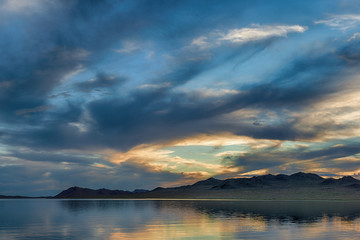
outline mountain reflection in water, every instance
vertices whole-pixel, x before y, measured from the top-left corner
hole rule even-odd
[[[0,239],[360,239],[360,202],[310,201],[216,201],[188,200],[184,201],[176,200],[16,200],[0,201],[0,211],[4,214],[0,218]],[[22,221],[10,215],[11,209],[16,212],[16,209],[31,209],[31,211],[24,211],[19,215],[23,215]]]

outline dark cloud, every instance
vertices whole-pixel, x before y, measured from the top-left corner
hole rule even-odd
[[[103,132],[108,136],[114,134],[118,136],[124,135],[128,136],[127,143],[138,144],[142,141],[161,140],[164,136],[172,138],[179,137],[185,134],[194,134],[200,132],[210,132],[216,130],[220,131],[227,130],[240,135],[247,135],[259,138],[264,138],[288,140],[294,140],[300,138],[312,138],[319,132],[308,132],[296,128],[297,119],[290,117],[286,120],[286,114],[284,110],[291,111],[301,109],[335,91],[337,83],[334,74],[339,68],[339,61],[333,60],[333,56],[323,56],[311,61],[304,67],[305,58],[299,63],[294,63],[290,69],[266,84],[251,86],[234,96],[228,96],[219,103],[214,103],[210,101],[183,94],[172,93],[171,88],[141,91],[131,93],[132,100],[123,101],[119,99],[103,99],[91,102],[87,107],[94,121],[96,130]],[[220,122],[212,122],[211,119],[244,108],[269,109],[279,113],[285,121],[274,125],[256,126],[237,124],[228,126]],[[179,68],[179,74],[173,73],[173,78],[167,78],[168,81],[174,79],[175,83],[189,79],[188,75],[184,76],[184,71]],[[321,72],[307,79],[303,77],[309,71],[317,71]],[[335,66],[326,70],[327,66]],[[139,136],[138,140],[131,136]],[[189,66],[190,70],[195,66]],[[326,83],[326,88],[322,86]]]
[[[49,98],[66,97],[65,98],[73,96],[68,92],[60,92],[62,93],[55,94],[50,96]]]
[[[146,39],[164,39],[162,45],[165,49],[170,45],[183,45],[185,38],[188,43],[194,38],[201,34],[200,28],[213,29],[209,22],[219,22],[219,19],[211,17],[215,12],[217,17],[227,22],[231,21],[227,14],[236,16],[239,5],[252,7],[249,3],[206,4],[207,8],[199,8],[205,4],[200,1],[191,8],[187,8],[189,2],[178,2],[174,3],[145,1],[116,3],[109,1],[98,2],[94,1],[76,1],[68,5],[57,4],[64,10],[56,15],[50,5],[48,11],[54,15],[43,14],[57,25],[56,29],[47,22],[43,22],[34,31],[44,31],[40,36],[46,47],[43,51],[38,46],[32,50],[34,57],[26,65],[22,62],[18,66],[9,64],[7,68],[2,70],[2,75],[6,84],[11,80],[7,90],[0,100],[6,107],[2,109],[3,120],[20,121],[26,124],[41,124],[40,130],[31,130],[24,131],[24,138],[37,138],[40,143],[52,143],[62,148],[84,139],[98,139],[107,142],[111,142],[120,138],[120,142],[130,146],[145,141],[155,140],[159,137],[178,137],[177,133],[191,134],[196,127],[188,128],[191,122],[202,124],[201,121],[250,106],[268,108],[303,106],[306,103],[321,97],[328,89],[319,86],[325,84],[321,80],[333,73],[337,68],[328,66],[340,66],[334,59],[324,56],[311,61],[307,58],[293,63],[285,68],[280,74],[266,83],[240,89],[242,93],[224,100],[219,105],[181,94],[174,94],[171,90],[183,84],[209,69],[243,55],[243,61],[260,52],[269,45],[271,41],[235,48],[220,48],[213,50],[213,58],[200,61],[185,61],[190,56],[182,56],[174,69],[169,73],[154,80],[158,84],[170,82],[168,87],[151,91],[132,91],[127,101],[114,96],[93,101],[86,106],[76,102],[71,105],[77,105],[78,119],[66,119],[66,113],[60,121],[53,118],[61,114],[40,112],[31,118],[19,118],[15,113],[29,109],[36,109],[42,106],[46,106],[47,96],[62,80],[65,76],[80,67],[91,67],[104,55],[104,51],[115,45],[119,40],[146,36]],[[107,90],[124,81],[124,79],[100,73],[91,81],[84,81],[75,85],[78,90],[87,92],[99,88]],[[89,128],[87,134],[76,134],[68,123],[80,121],[80,112],[87,108],[94,121],[87,123]],[[262,136],[273,135],[273,138],[296,138],[297,131],[287,131],[295,135],[291,137],[284,136],[286,131],[275,130],[279,127],[264,128],[264,134],[258,133],[259,129],[255,129],[254,136]],[[304,74],[315,69],[319,74],[303,82]],[[162,128],[171,130],[175,125],[183,130],[160,134]],[[152,31],[159,24],[165,27],[160,30]],[[13,72],[10,67],[20,69]],[[109,136],[99,137],[106,132]],[[50,28],[51,34],[44,33]],[[66,112],[73,112],[73,107]],[[82,142],[88,145],[88,140]],[[64,146],[62,142],[70,143]]]
[[[116,77],[111,75],[107,75],[103,73],[98,73],[96,77],[87,81],[75,84],[75,87],[84,92],[89,92],[93,90],[99,89],[110,88],[123,83],[127,80],[123,77]]]
[[[105,163],[105,161],[99,156],[95,154],[73,153],[67,153],[45,152],[40,152],[28,150],[24,151],[21,151],[14,149],[11,153],[3,154],[2,157],[9,157],[26,160],[36,162],[43,162],[56,163],[60,164],[65,162],[70,164],[87,165],[91,164],[95,162],[100,163]]]
[[[50,51],[45,54],[35,62],[26,66],[10,72],[2,71],[4,74],[0,77],[3,83],[5,82],[9,84],[3,91],[0,97],[0,103],[4,106],[0,111],[2,117],[2,121],[21,122],[27,121],[31,124],[35,119],[29,119],[19,118],[16,113],[25,109],[32,109],[47,105],[46,103],[48,94],[63,78],[67,74],[76,69],[78,65],[85,61],[83,50],[65,50],[61,48],[57,48]],[[16,69],[19,66],[12,66]]]
[[[242,167],[244,168],[243,172],[246,172],[265,168],[275,172],[287,172],[289,173],[301,170],[308,170],[314,168],[326,168],[347,169],[349,170],[358,168],[358,161],[348,158],[360,153],[360,145],[355,138],[354,141],[345,145],[337,145],[329,147],[322,147],[320,150],[315,148],[307,147],[299,147],[287,149],[283,149],[280,145],[278,146],[256,150],[236,156],[227,156],[223,158],[224,164],[234,166]],[[341,158],[343,159],[340,161],[335,159]],[[292,164],[292,162],[296,162],[296,164]]]
[[[129,163],[125,163],[120,166],[110,166],[113,168],[105,168],[81,164],[73,164],[53,165],[49,164],[40,166],[30,164],[14,166],[0,166],[0,185],[2,194],[11,195],[15,195],[19,194],[28,196],[55,195],[61,191],[72,186],[79,186],[96,189],[105,187],[109,189],[121,189],[125,190],[144,189],[151,189],[169,183],[185,179],[183,174],[172,173],[165,171],[155,171],[145,166],[140,166],[136,164]]]
[[[351,144],[336,146],[331,147],[327,148],[322,148],[324,149],[308,152],[301,153],[296,157],[299,159],[304,159],[302,160],[318,158],[325,160],[331,160],[333,159],[346,157],[354,155],[360,153],[360,143],[351,143]]]
[[[88,1],[82,2],[76,1],[69,4],[62,1],[57,1],[52,4],[46,4],[38,14],[24,15],[6,25],[0,29],[0,46],[2,46],[4,57],[1,61],[0,68],[1,75],[0,82],[2,93],[0,99],[0,103],[4,106],[1,110],[2,121],[24,121],[24,119],[14,117],[15,112],[22,109],[31,109],[45,104],[48,94],[68,75],[82,67],[90,67],[101,58],[102,52],[110,47],[125,35],[127,35],[137,29],[145,27],[138,24],[140,20],[131,15],[133,10],[137,11],[136,4],[125,2],[121,4],[115,4],[109,1],[104,1],[100,3],[96,1]],[[120,14],[124,6],[129,8],[128,14]],[[8,29],[18,29],[12,32]]]
[[[198,65],[190,63],[187,72],[184,65],[164,77],[162,82],[170,82],[169,86],[132,91],[127,98],[113,96],[91,101],[85,106],[71,104],[69,108],[64,112],[53,113],[48,115],[48,120],[41,129],[20,131],[23,136],[20,140],[15,132],[14,138],[7,137],[7,142],[25,144],[28,139],[33,139],[31,147],[70,148],[88,148],[109,146],[114,148],[127,149],[138,144],[155,141],[173,139],[199,133],[210,133],[216,131],[229,131],[239,135],[245,135],[257,138],[262,138],[286,140],[307,139],[312,138],[330,129],[333,126],[316,126],[312,129],[303,130],[298,128],[298,118],[287,116],[289,112],[305,109],[308,105],[325,97],[337,89],[339,73],[335,74],[341,67],[341,63],[335,56],[327,55],[311,60],[305,59],[292,63],[288,70],[282,70],[280,74],[269,80],[269,83],[251,86],[232,96],[222,97],[220,102],[212,104],[213,99],[209,100],[196,96],[173,92],[174,87],[184,83],[203,70],[206,61]],[[240,122],[236,124],[223,124],[220,116],[243,108],[250,108],[276,112],[281,118],[281,122],[273,124],[264,123],[260,126]],[[110,80],[101,75],[92,82],[84,82],[77,85],[82,90],[87,90],[94,87],[115,84],[114,80]],[[84,107],[87,111],[91,119],[85,120],[86,132],[81,132],[69,123],[81,121]],[[317,74],[305,77],[309,71],[315,71]]]
[[[360,59],[360,49],[359,45],[360,41],[359,37],[356,37],[356,38],[350,41],[349,42],[348,44],[338,51],[339,57],[347,61],[349,65],[353,67],[357,67],[359,65]]]

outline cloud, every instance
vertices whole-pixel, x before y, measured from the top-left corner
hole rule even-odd
[[[157,83],[143,84],[138,87],[141,89],[165,89],[171,87],[171,82],[165,82],[161,83]]]
[[[114,51],[121,54],[127,54],[131,53],[136,50],[140,48],[133,42],[126,42],[123,44],[123,48],[119,49],[115,49]]]
[[[65,98],[73,96],[68,92],[61,92],[50,96],[49,98],[51,98],[64,97]]]
[[[353,175],[358,176],[360,175],[360,168],[358,169],[353,170],[351,171],[339,172],[335,173],[340,176],[355,176]]]
[[[215,98],[224,97],[228,96],[228,97],[232,95],[236,95],[240,93],[240,91],[235,89],[215,89],[203,87],[203,88],[198,89],[193,91],[192,93],[190,92],[189,94],[193,94],[198,97],[203,98]]]
[[[273,26],[258,26],[250,28],[232,29],[228,31],[229,32],[225,34],[218,40],[225,41],[229,41],[235,43],[244,43],[252,41],[256,41],[273,37],[286,37],[288,33],[297,32],[302,33],[307,30],[307,27],[296,25],[291,26],[285,25],[277,25]]]
[[[18,194],[30,196],[39,196],[54,195],[72,186],[79,186],[96,189],[102,188],[105,186],[110,189],[116,189],[133,190],[137,188],[153,189],[158,186],[166,186],[175,182],[186,179],[187,177],[182,174],[178,174],[165,171],[164,172],[158,171],[155,172],[146,168],[146,166],[140,166],[130,163],[123,164],[121,168],[117,167],[107,168],[91,165],[86,166],[74,164],[70,165],[45,163],[37,164],[27,162],[26,164],[15,166],[10,166],[0,167],[0,176],[2,193],[8,195],[14,195]],[[27,182],[26,186],[23,182]],[[188,178],[194,181],[191,177]],[[31,188],[29,185],[31,182]]]
[[[147,59],[152,59],[150,58],[154,57],[155,53],[155,51],[152,51],[148,52],[148,54],[146,56]]]
[[[317,148],[316,144],[310,144],[314,147],[305,147],[294,145],[295,142],[284,142],[280,145],[272,147],[267,147],[243,153],[222,156],[223,161],[230,166],[235,166],[243,168],[239,175],[250,175],[249,172],[253,174],[264,171],[274,173],[290,173],[298,171],[318,172],[324,174],[336,174],[340,176],[346,174],[341,174],[341,169],[354,169],[360,160],[357,154],[359,154],[359,141],[354,141],[343,146],[338,145],[326,147]]]
[[[11,12],[15,12],[24,14],[33,12],[41,10],[41,6],[44,5],[45,1],[43,0],[34,0],[30,1],[24,0],[4,0],[1,6],[2,10],[8,11]]]
[[[126,100],[121,96],[104,97],[90,101],[84,106],[80,106],[75,103],[67,106],[71,107],[48,116],[53,122],[48,121],[39,129],[27,129],[20,132],[12,131],[11,135],[3,139],[9,144],[26,144],[32,147],[71,148],[99,148],[106,147],[126,150],[143,143],[149,143],[158,141],[171,140],[201,133],[222,132],[231,132],[235,134],[264,139],[265,138],[285,140],[312,138],[317,135],[316,128],[311,131],[305,131],[296,125],[299,120],[289,113],[306,107],[334,92],[337,85],[336,78],[339,74],[343,63],[338,59],[328,55],[315,58],[305,58],[290,63],[277,74],[273,74],[267,83],[260,83],[249,85],[246,89],[234,90],[229,94],[223,94],[213,98],[218,101],[210,101],[198,95],[176,92],[175,88],[187,82],[192,78],[212,65],[206,65],[207,61],[195,64],[184,63],[170,73],[163,76],[153,84],[159,84],[160,88],[147,87],[129,91]],[[230,114],[243,109],[256,109],[257,115],[249,117],[246,115],[229,118]],[[79,122],[87,126],[87,132],[79,132],[76,127],[68,124]],[[274,114],[273,116],[262,119],[265,112]],[[84,107],[87,116],[86,120],[81,120]],[[262,121],[261,126],[253,125],[255,120]],[[326,83],[327,88],[320,87]],[[27,138],[34,139],[29,142]]]
[[[84,69],[90,69],[104,52],[121,42],[126,42],[123,38],[134,32],[145,34],[150,30],[146,28],[151,23],[160,23],[159,18],[151,14],[144,15],[148,18],[147,24],[141,25],[133,12],[144,12],[145,7],[136,8],[137,4],[128,6],[129,13],[125,15],[118,14],[122,6],[108,2],[100,3],[90,3],[80,7],[79,3],[75,3],[63,12],[69,22],[77,22],[78,29],[72,24],[61,24],[61,28],[53,29],[57,34],[46,36],[40,35],[44,42],[51,42],[49,52],[34,54],[40,59],[31,65],[32,71],[20,73],[26,77],[35,72],[34,81],[18,80],[23,83],[12,88],[19,92],[13,95],[16,102],[12,103],[6,95],[3,99],[7,102],[8,110],[3,114],[11,120],[11,116],[7,112],[15,112],[22,109],[31,109],[48,104],[46,97],[55,95],[59,92],[65,92],[73,97],[66,102],[62,102],[58,113],[43,113],[47,120],[41,123],[40,129],[28,129],[18,132],[12,131],[7,134],[11,136],[6,141],[31,144],[28,140],[15,140],[15,136],[22,135],[37,139],[32,145],[60,147],[78,146],[99,147],[106,146],[126,149],[141,143],[170,138],[182,137],[188,134],[195,134],[201,131],[208,132],[212,126],[221,131],[221,124],[202,124],[201,121],[240,109],[248,104],[252,104],[252,90],[256,91],[256,86],[250,86],[246,91],[236,88],[225,88],[216,91],[207,89],[200,94],[176,93],[175,89],[224,61],[230,61],[237,55],[232,51],[224,51],[219,59],[205,59],[201,61],[188,63],[185,56],[180,56],[172,66],[163,74],[157,74],[154,81],[145,81],[139,90],[124,90],[128,96],[125,102],[122,96],[112,95],[108,97],[104,96],[84,103],[77,99],[77,91],[86,92],[97,87],[109,92],[114,85],[110,75],[98,75],[91,81],[76,81],[75,89],[66,89],[63,83],[64,76],[77,70],[80,65]],[[276,36],[284,36],[289,32],[302,30],[294,25],[264,25],[251,28],[257,34],[264,33],[266,37]],[[165,23],[163,30],[167,38],[174,44],[178,44],[177,39],[170,36],[174,32],[183,38],[193,38],[194,32],[184,33],[179,29],[175,31]],[[173,124],[179,124],[180,130],[166,133],[161,130],[162,126],[168,131],[173,128]],[[78,127],[72,123],[80,123],[87,126],[86,134]],[[104,8],[110,9],[111,13],[103,16],[100,11]],[[209,99],[204,99],[204,95],[208,98],[218,99],[215,104],[209,104]],[[161,41],[163,49],[167,49],[170,44]],[[22,89],[27,89],[27,98],[23,98]],[[85,114],[89,116],[85,122],[79,119]],[[160,35],[154,34],[150,39],[158,40]],[[198,121],[203,127],[192,125],[193,121]],[[263,92],[271,98],[271,94],[265,92],[266,85]],[[40,29],[47,29],[48,25],[43,25]],[[166,3],[159,8],[167,9]],[[237,53],[245,50],[241,46]],[[53,14],[53,18],[57,19],[59,15]],[[267,47],[267,41],[260,44]],[[60,44],[67,47],[57,47],[56,44]],[[275,92],[280,89],[273,86]],[[193,25],[193,21],[185,23]],[[80,78],[83,72],[75,78]],[[58,104],[61,98],[56,98]],[[130,26],[123,26],[126,22]],[[29,118],[26,123],[31,122]],[[39,72],[43,73],[38,77]],[[143,120],[138,116],[143,116]]]
[[[81,91],[85,92],[89,92],[96,89],[101,89],[114,87],[116,85],[124,83],[127,79],[123,77],[118,77],[111,75],[107,75],[103,73],[98,73],[96,77],[94,78],[89,79],[88,81],[82,82],[75,84],[75,88],[76,87]]]
[[[218,163],[207,163],[193,159],[189,159],[174,155],[174,151],[164,149],[165,147],[180,146],[178,142],[173,143],[153,144],[146,144],[139,145],[125,152],[109,152],[107,159],[112,163],[120,165],[120,166],[125,163],[135,163],[139,165],[146,166],[153,171],[168,171],[194,177],[196,172],[201,178],[208,177],[215,174],[223,174],[229,172],[235,172],[239,170],[236,168],[230,168]]]
[[[207,36],[201,36],[194,38],[191,42],[190,47],[198,49],[203,50],[220,46],[227,43],[242,44],[269,39],[275,37],[286,37],[290,33],[296,33],[294,32],[302,33],[309,29],[305,26],[295,25],[259,25],[253,24],[252,27],[230,29],[226,31],[222,30],[218,30],[211,33]]]
[[[26,109],[21,109],[16,111],[16,115],[22,115],[32,113],[34,113],[46,111],[53,108],[55,106],[44,105],[43,106],[39,106],[34,108]]]
[[[222,152],[215,155],[217,157],[224,157],[238,155],[246,153],[246,151],[224,151],[226,152]]]
[[[8,153],[0,155],[0,161],[5,164],[0,164],[0,185],[3,194],[14,195],[19,194],[31,196],[38,196],[46,194],[54,195],[60,191],[75,185],[85,187],[96,189],[106,187],[112,189],[117,189],[132,190],[138,188],[152,189],[159,186],[169,186],[177,182],[194,182],[198,176],[195,172],[184,173],[182,172],[176,173],[160,168],[156,165],[147,164],[146,161],[128,161],[124,162],[120,165],[111,163],[105,158],[105,154],[98,152],[88,153],[90,152],[72,151],[53,152],[37,151],[22,148],[24,149],[13,149]],[[23,182],[32,183],[30,188],[28,184],[24,185]]]
[[[359,96],[360,90],[355,82],[358,82],[359,76],[355,75],[348,80],[342,83],[342,86],[339,86],[337,91],[310,105],[307,109],[293,113],[291,114],[298,120],[295,126],[296,128],[303,131],[310,131],[318,133],[313,139],[319,141],[325,141],[335,139],[343,139],[357,137],[359,134],[360,126],[356,121],[360,119],[359,104]]]
[[[41,57],[33,59],[32,62],[28,62],[24,65],[28,67],[20,67],[14,62],[12,67],[19,69],[16,71],[11,71],[7,70],[12,66],[5,66],[2,70],[3,74],[0,78],[0,82],[4,82],[6,91],[1,94],[0,101],[1,104],[5,104],[7,106],[0,110],[0,114],[3,122],[18,122],[31,121],[31,117],[27,120],[17,118],[17,116],[32,112],[41,112],[45,113],[45,110],[48,110],[50,105],[47,101],[48,96],[55,87],[63,81],[65,75],[74,71],[87,59],[87,54],[81,49],[72,49],[72,51],[62,48],[54,48],[44,53]],[[11,79],[10,83],[6,83]]]
[[[211,45],[208,41],[207,43],[208,38],[205,36],[200,36],[200,37],[193,39],[191,43],[191,46],[199,48],[201,50],[211,47]]]
[[[355,33],[346,41],[352,41],[356,39],[360,38],[360,33]]]
[[[260,175],[264,175],[269,174],[269,169],[258,169],[260,170],[256,170],[240,174],[238,175],[241,176],[246,176],[244,177],[249,176]]]
[[[221,133],[213,134],[200,134],[172,141],[169,141],[169,144],[176,146],[214,146],[214,147],[234,145],[250,145],[254,149],[260,148],[267,147],[279,144],[279,141],[266,139],[255,139],[248,136],[241,136],[226,132]]]
[[[315,24],[324,24],[335,29],[345,30],[358,26],[360,23],[360,15],[352,14],[343,14],[341,15],[333,15],[329,17],[329,18],[325,20],[321,20],[315,21]]]

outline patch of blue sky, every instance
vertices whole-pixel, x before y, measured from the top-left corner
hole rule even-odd
[[[173,146],[171,147],[167,147],[162,149],[165,150],[174,151],[168,155],[171,157],[175,157],[177,156],[186,159],[194,159],[194,160],[206,163],[213,163],[217,161],[213,154],[214,148],[215,147],[209,146]]]
[[[237,153],[250,151],[249,146],[243,145],[228,145],[224,146],[220,146],[216,147],[212,146],[179,146],[167,147],[162,150],[174,151],[168,155],[171,157],[175,157],[177,156],[186,159],[192,159],[200,162],[209,163],[219,163],[219,160],[221,160],[221,157],[219,157],[219,154],[226,152],[237,154]]]
[[[135,89],[148,82],[160,77],[163,72],[167,70],[168,62],[164,55],[165,53],[159,49],[154,49],[150,46],[144,46],[140,43],[134,43],[133,48],[129,53],[120,43],[120,47],[115,46],[111,49],[109,49],[106,57],[100,62],[96,64],[95,69],[99,69],[108,74],[118,76],[122,76],[128,79],[128,80],[122,88],[129,89]]]

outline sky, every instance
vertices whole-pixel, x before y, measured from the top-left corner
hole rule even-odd
[[[70,0],[0,0],[0,195],[52,195],[72,186],[130,190],[184,185],[212,177],[223,179],[268,174],[289,174],[301,171],[315,173],[325,177],[338,177],[349,175],[360,178],[360,8],[357,0],[303,0],[299,1],[277,0],[195,0],[126,0],[122,1]]]

